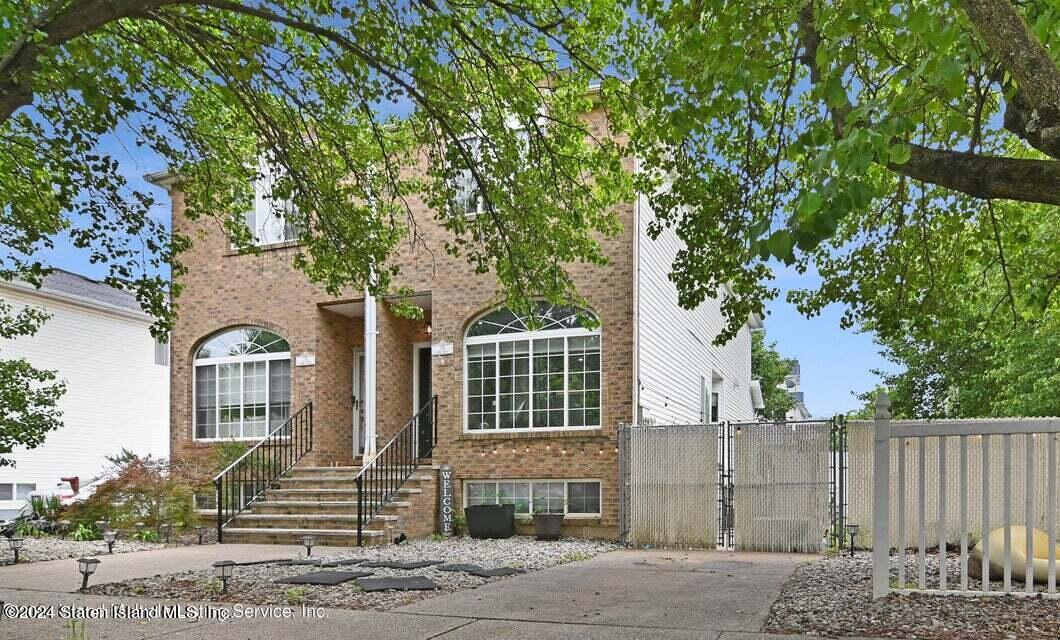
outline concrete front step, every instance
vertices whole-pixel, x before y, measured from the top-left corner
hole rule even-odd
[[[241,528],[312,528],[324,530],[328,530],[356,528],[357,516],[345,514],[271,514],[245,513],[236,516],[232,524]],[[397,523],[400,519],[398,515],[378,514],[368,523],[366,528],[373,529],[381,529]]]
[[[253,503],[251,511],[262,514],[325,514],[332,513],[355,514],[358,506],[356,500],[329,501],[325,500],[303,500],[267,499]],[[391,512],[409,507],[409,501],[394,501],[384,506],[383,512]]]
[[[357,546],[357,529],[328,529],[294,528],[290,529],[272,528],[229,527],[224,528],[223,543],[266,544],[302,544],[302,535],[314,535],[316,545],[337,546]],[[390,543],[389,532],[382,530],[363,530],[362,535],[363,545],[374,546]]]

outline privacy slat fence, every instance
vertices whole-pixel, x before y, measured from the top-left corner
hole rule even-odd
[[[1057,513],[1057,442],[1060,432],[1060,418],[979,420],[891,421],[886,393],[877,400],[877,417],[873,425],[850,424],[851,520],[861,519],[871,532],[874,598],[892,591],[973,594],[1007,593],[1056,597]],[[1013,553],[1020,541],[1027,552],[1023,559],[1024,584],[1013,584]],[[872,435],[872,500],[865,495],[866,432]],[[1003,531],[1000,547],[991,543],[990,533],[997,528]],[[974,546],[981,542],[981,560],[973,566]],[[916,549],[912,567],[908,567],[906,549]],[[898,549],[893,562],[889,550]],[[947,546],[953,546],[953,555],[947,554]],[[1013,540],[1018,531],[1023,540]]]
[[[664,427],[638,427],[623,428],[621,433],[624,521],[627,525],[626,539],[634,543],[665,547],[713,548],[717,541],[718,508],[717,493],[718,481],[718,424],[706,425],[668,425]]]
[[[833,472],[831,444],[835,424],[831,421],[782,423],[733,423],[732,428],[732,463],[735,522],[735,549],[746,551],[794,552],[810,553],[818,550],[822,538],[830,534],[833,516],[831,476]]]

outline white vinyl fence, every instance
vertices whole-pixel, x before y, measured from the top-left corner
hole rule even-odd
[[[917,421],[890,421],[890,400],[882,393],[877,400],[877,416],[873,426],[854,423],[848,434],[850,478],[849,522],[859,522],[871,533],[874,597],[881,597],[892,591],[973,594],[1005,593],[1056,596],[1057,554],[1057,453],[1060,418]],[[872,503],[865,495],[865,433],[872,433]],[[1022,568],[1025,578],[1021,592],[1013,583],[1013,553],[1020,545],[1027,550]],[[982,562],[971,563],[972,547],[982,541]],[[1002,544],[990,544],[990,531],[1004,529]],[[1025,526],[1024,540],[1014,540],[1013,526]],[[905,549],[916,548],[916,559],[907,563]],[[957,556],[947,557],[947,542],[957,548]],[[1034,530],[1045,533],[1035,545]],[[929,563],[928,548],[935,547],[934,558]],[[991,560],[1000,566],[991,577]],[[892,563],[890,548],[899,550]]]

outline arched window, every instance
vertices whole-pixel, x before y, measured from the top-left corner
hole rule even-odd
[[[583,320],[593,315],[586,311],[539,302],[532,318],[519,316],[504,306],[484,315],[471,324],[465,337],[465,426],[468,431],[562,429],[600,428],[601,424],[601,339],[599,327],[588,328]]]
[[[291,370],[290,349],[286,340],[272,332],[258,327],[240,327],[219,333],[206,340],[196,353],[194,361],[194,407],[196,439],[259,439],[286,422],[290,414],[291,390]]]

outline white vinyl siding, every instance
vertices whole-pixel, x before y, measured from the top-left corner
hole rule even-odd
[[[43,445],[29,451],[16,448],[12,455],[16,466],[0,468],[0,484],[32,485],[42,494],[54,493],[61,477],[78,476],[83,485],[100,475],[108,464],[104,456],[114,456],[126,448],[140,455],[169,456],[169,367],[155,365],[156,341],[148,331],[153,319],[133,311],[111,310],[51,296],[48,292],[2,287],[0,297],[17,310],[27,305],[42,307],[53,316],[32,336],[0,341],[0,352],[6,358],[25,358],[37,368],[55,370],[68,387],[59,400],[64,426],[47,434]],[[20,501],[0,498],[0,511],[21,507]]]
[[[678,305],[676,286],[669,278],[674,258],[683,245],[673,229],[665,229],[655,241],[647,236],[647,226],[653,216],[646,198],[640,197],[637,204],[638,253],[637,288],[637,332],[638,416],[656,423],[697,423],[710,416],[705,416],[703,380],[713,381],[711,392],[719,394],[720,403],[718,419],[723,420],[749,420],[754,418],[750,387],[750,330],[745,326],[731,342],[719,348],[711,343],[724,324],[718,300],[707,300],[695,310],[684,310]]]

